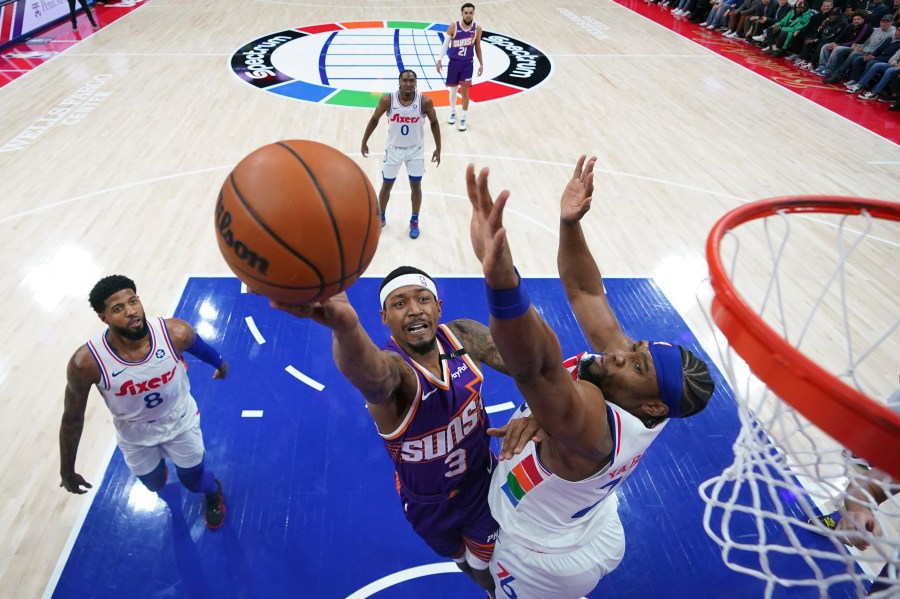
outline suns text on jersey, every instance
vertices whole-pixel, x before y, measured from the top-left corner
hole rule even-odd
[[[453,451],[457,445],[479,426],[480,410],[479,394],[474,394],[456,416],[444,427],[417,439],[403,441],[401,452],[401,458],[403,462],[420,463],[443,458]]]

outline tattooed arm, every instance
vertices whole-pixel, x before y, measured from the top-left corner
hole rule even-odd
[[[468,319],[459,319],[447,323],[449,327],[472,358],[486,364],[495,370],[503,374],[509,375],[509,371],[501,358],[492,338],[488,327],[480,322]]]

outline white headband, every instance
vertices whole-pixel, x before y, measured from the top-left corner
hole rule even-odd
[[[402,287],[409,286],[416,286],[425,288],[433,294],[436,300],[439,299],[434,282],[427,276],[417,273],[408,273],[389,280],[380,293],[380,305],[383,309],[386,300],[393,292]]]

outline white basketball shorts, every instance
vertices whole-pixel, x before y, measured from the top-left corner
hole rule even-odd
[[[393,180],[397,178],[401,164],[406,164],[407,173],[410,178],[421,179],[424,175],[425,170],[424,153],[424,145],[404,147],[387,146],[385,149],[382,174],[385,180]]]
[[[147,422],[116,422],[117,443],[131,472],[137,476],[148,474],[156,468],[160,461],[169,458],[177,467],[188,468],[198,465],[202,461],[205,451],[200,424],[199,412],[194,397],[188,396],[187,400],[182,402],[158,420]]]
[[[624,557],[625,547],[624,531],[617,513],[614,512],[603,531],[588,544],[570,552],[561,554],[539,553],[514,543],[505,542],[502,528],[490,564],[490,570],[496,586],[496,597],[500,599],[504,597],[522,599],[580,599],[596,587],[601,578],[616,568]]]

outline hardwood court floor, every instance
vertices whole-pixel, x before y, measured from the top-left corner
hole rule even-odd
[[[39,597],[89,497],[74,497],[59,489],[57,438],[67,359],[101,325],[87,306],[86,293],[99,276],[119,272],[135,277],[149,314],[170,314],[187,274],[228,275],[214,242],[211,208],[227,171],[250,150],[282,138],[309,138],[328,143],[357,158],[377,186],[385,127],[380,125],[369,144],[375,154],[364,160],[357,153],[370,110],[306,102],[258,91],[237,79],[228,67],[233,53],[247,42],[287,28],[345,21],[388,20],[440,23],[457,18],[459,5],[436,0],[400,4],[388,0],[264,1],[153,0],[0,91],[3,145],[18,139],[17,149],[0,153],[0,231],[5,242],[0,277],[6,295],[0,367],[0,435],[4,449],[0,463],[0,597]],[[545,83],[528,92],[471,106],[469,130],[462,134],[443,123],[443,161],[427,168],[421,239],[407,238],[408,189],[398,181],[371,275],[382,274],[407,261],[441,275],[477,275],[479,270],[467,242],[468,208],[462,176],[467,162],[491,167],[494,189],[511,188],[509,225],[512,249],[527,276],[554,275],[558,197],[576,158],[583,153],[600,155],[594,207],[584,228],[608,276],[652,276],[705,345],[712,339],[693,295],[707,270],[702,248],[709,228],[728,208],[762,197],[808,193],[897,199],[900,159],[896,145],[610,1],[497,1],[478,2],[476,18],[486,29],[528,42],[548,55],[554,69]],[[104,468],[114,435],[102,402],[92,395],[77,470],[95,482]],[[891,236],[871,282],[873,295],[897,297],[898,237]],[[562,11],[588,17],[607,26],[602,40],[575,24]],[[78,106],[61,118],[59,108]]]

